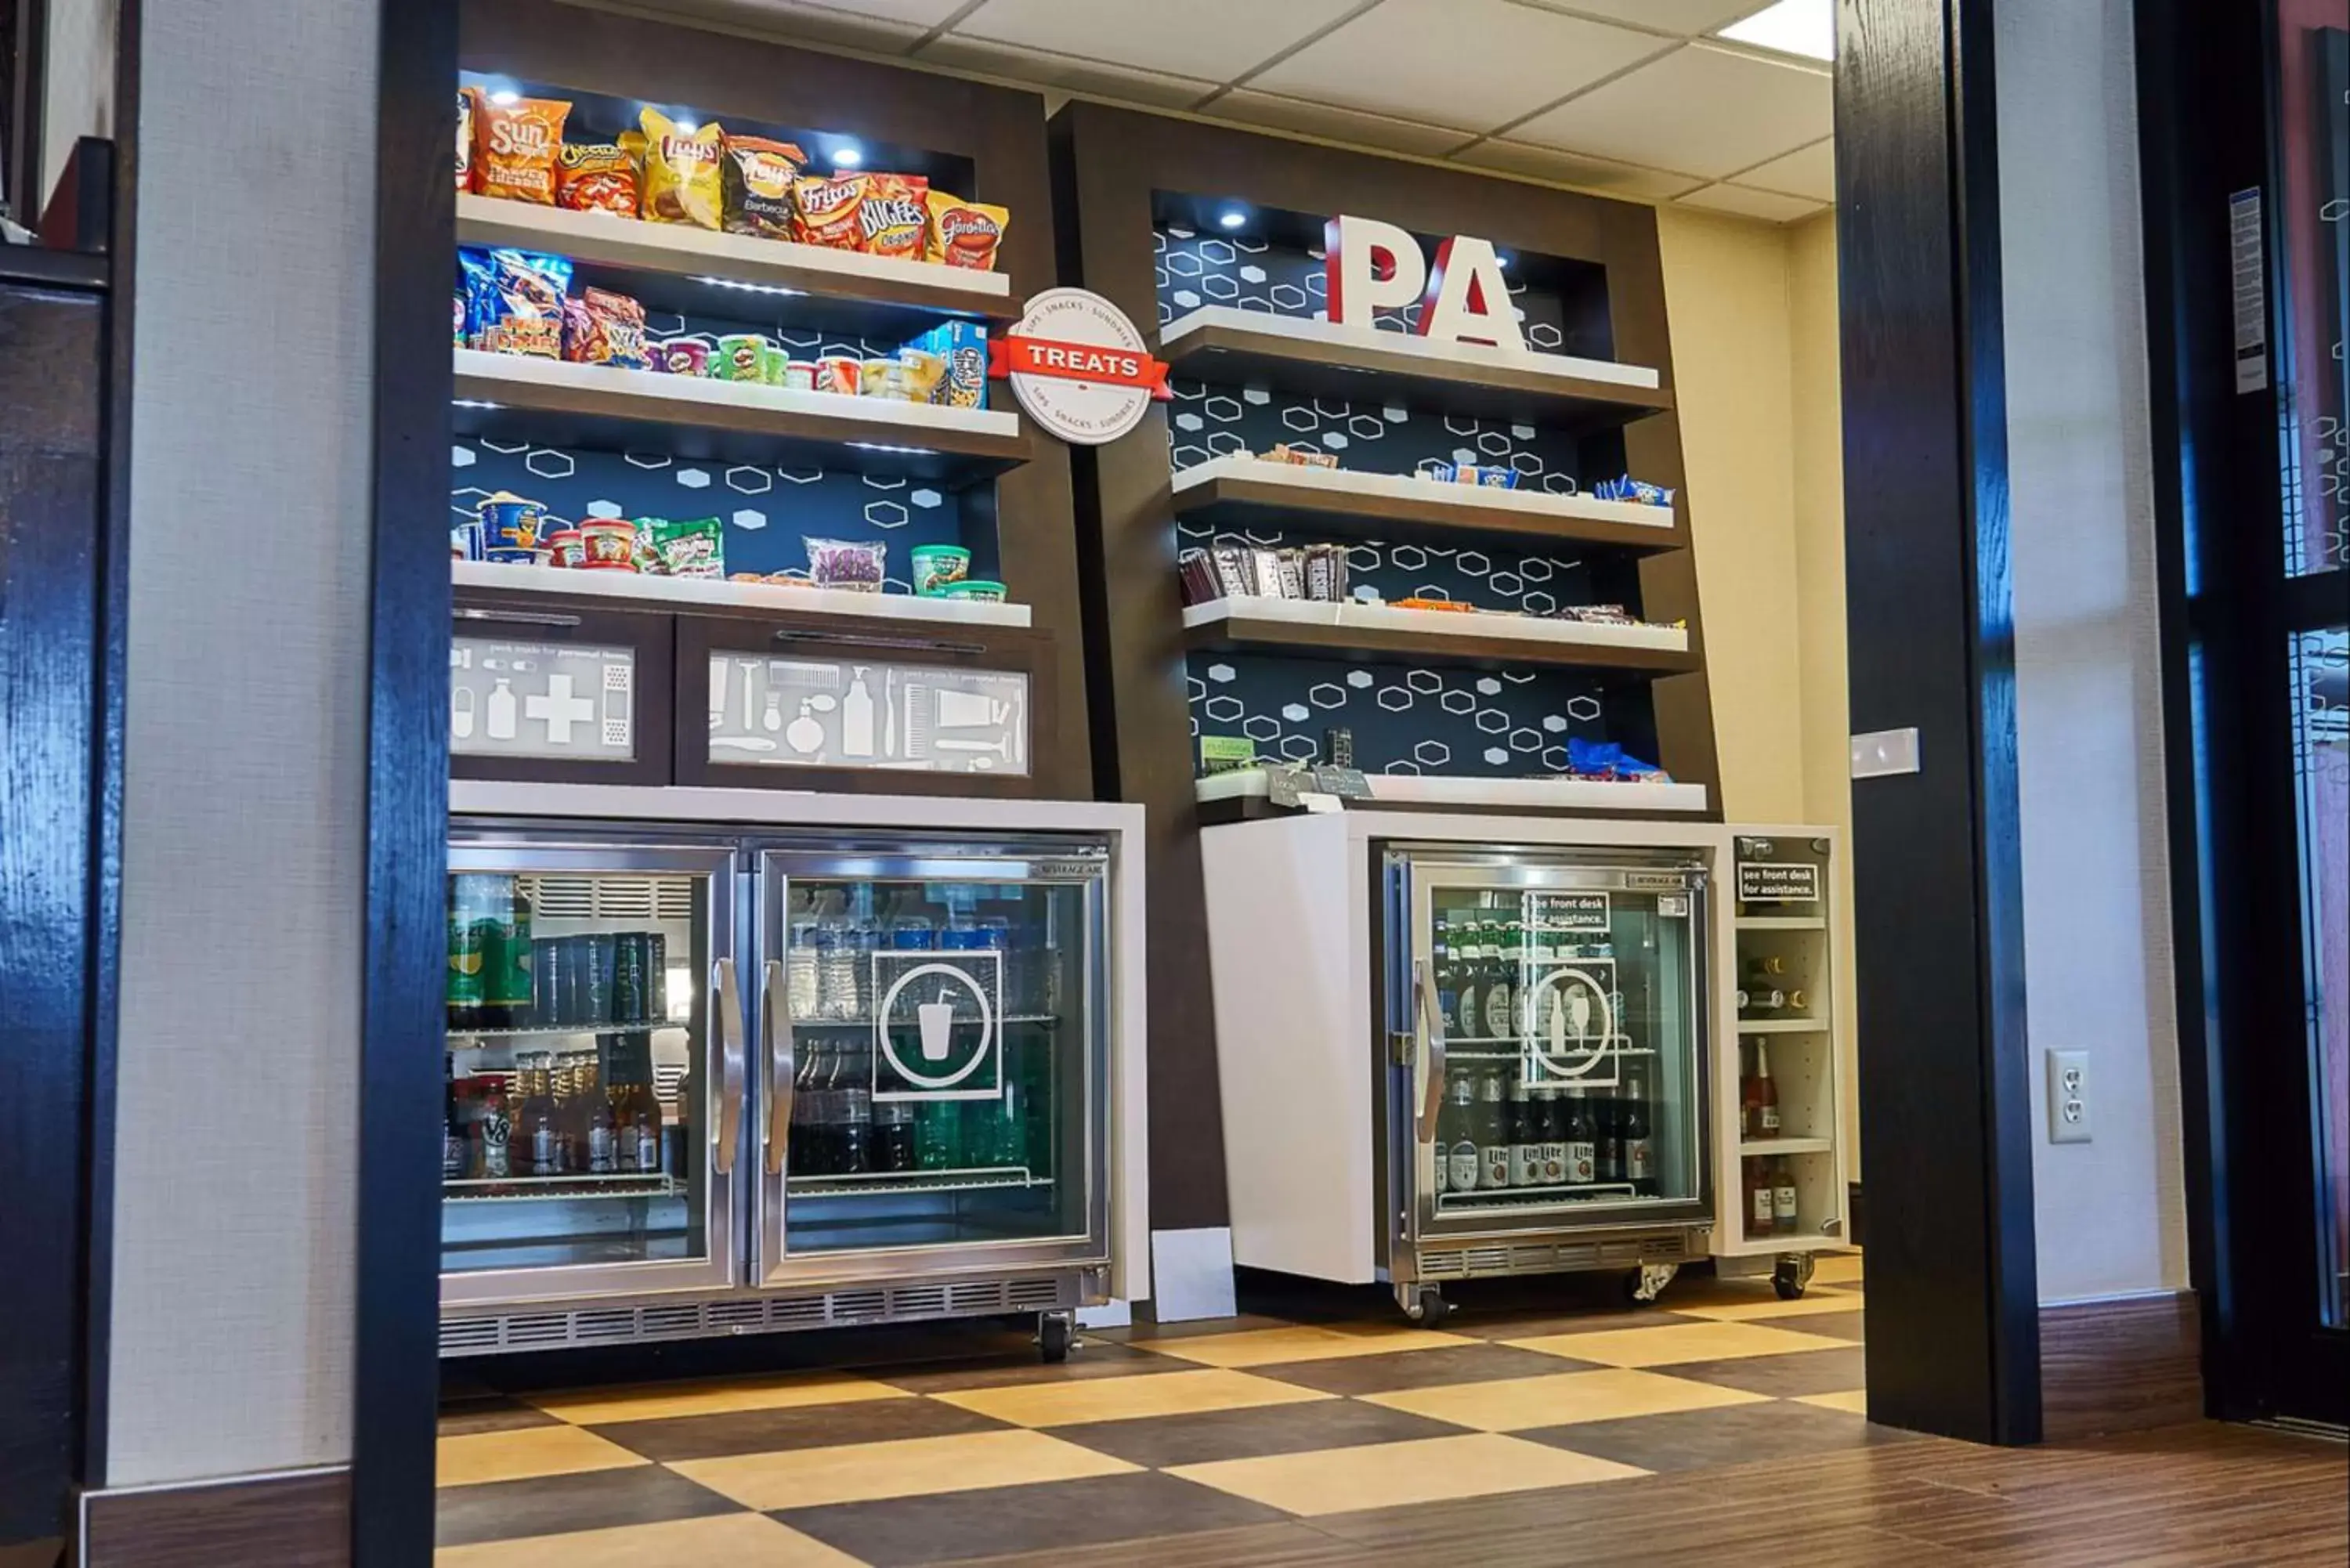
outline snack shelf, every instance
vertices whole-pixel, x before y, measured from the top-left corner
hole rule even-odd
[[[1564,1202],[1619,1201],[1635,1200],[1641,1196],[1630,1183],[1588,1183],[1482,1189],[1462,1192],[1447,1192],[1437,1197],[1437,1207],[1440,1212],[1449,1212]]]
[[[549,251],[572,259],[583,282],[617,288],[658,309],[723,316],[725,290],[801,296],[803,303],[784,307],[795,317],[847,334],[882,336],[917,331],[925,318],[957,315],[993,322],[1015,319],[1020,310],[1007,275],[652,222],[598,212],[579,212],[463,192],[457,196],[457,239],[462,245]]]
[[[1542,664],[1646,674],[1672,674],[1700,669],[1683,628],[1657,626],[1620,626],[1482,612],[1409,609],[1374,604],[1251,597],[1218,599],[1185,607],[1186,645],[1198,650],[1268,649],[1372,659],[1399,657],[1458,665],[1493,668]]]
[[[537,1038],[556,1038],[603,1033],[648,1033],[690,1030],[691,1024],[673,1021],[648,1022],[610,1022],[591,1023],[545,1025],[499,1029],[447,1029],[445,1037],[454,1048],[468,1048],[458,1043],[467,1041],[482,1042]]]
[[[868,1015],[851,1019],[795,1018],[791,1022],[795,1031],[810,1032],[849,1030],[870,1031],[874,1023]],[[1011,1013],[998,1015],[995,1022],[1003,1026],[1053,1026],[1061,1023],[1061,1015],[1053,1013]]]
[[[1287,389],[1373,403],[1400,403],[1459,415],[1513,420],[1572,431],[1616,427],[1675,407],[1653,369],[1544,353],[1512,354],[1492,348],[1437,343],[1407,333],[1336,327],[1325,321],[1276,316],[1224,306],[1208,306],[1180,316],[1159,330],[1157,350],[1180,378],[1274,385]]]
[[[1742,1158],[1810,1155],[1834,1152],[1834,1141],[1825,1137],[1799,1137],[1745,1140],[1740,1143],[1738,1151]]]
[[[969,483],[989,479],[1028,461],[1032,452],[1016,413],[915,403],[585,364],[455,348],[453,425],[458,433],[556,446],[627,451],[775,467],[840,467]]]
[[[442,1199],[450,1202],[525,1202],[593,1199],[657,1199],[683,1195],[686,1184],[671,1177],[628,1173],[609,1175],[567,1175],[560,1177],[443,1179]]]
[[[1699,813],[1708,809],[1707,789],[1703,784],[1534,778],[1471,778],[1434,775],[1375,774],[1367,776],[1373,804],[1445,805],[1534,810],[1611,811]],[[1196,781],[1197,799],[1201,803],[1265,797],[1270,784],[1263,768],[1247,768],[1212,774]]]
[[[1735,917],[1733,923],[1738,929],[1763,931],[1773,930],[1820,930],[1827,928],[1825,916],[1776,916],[1756,917]]]
[[[1055,1185],[1054,1177],[1035,1175],[1025,1166],[843,1175],[791,1175],[787,1179],[791,1194],[804,1198],[915,1193],[946,1193],[1010,1188],[1038,1188]]]
[[[1323,534],[1351,538],[1454,538],[1462,534],[1523,535],[1617,547],[1645,554],[1687,547],[1688,536],[1675,508],[1434,481],[1412,476],[1315,467],[1238,455],[1220,458],[1177,472],[1172,482],[1174,510],[1180,516],[1229,529],[1283,528],[1303,524]]]
[[[1825,1033],[1832,1027],[1826,1019],[1752,1019],[1740,1018],[1735,1023],[1736,1032],[1741,1035]]]
[[[1029,606],[895,594],[868,594],[811,587],[656,576],[627,572],[592,571],[452,560],[452,577],[455,587],[596,597],[621,601],[798,614],[814,614],[943,625],[1025,628],[1033,623]]]

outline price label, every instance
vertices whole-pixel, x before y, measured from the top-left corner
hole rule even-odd
[[[1369,799],[1372,792],[1367,777],[1358,768],[1321,764],[1311,771],[1316,791],[1346,800]]]

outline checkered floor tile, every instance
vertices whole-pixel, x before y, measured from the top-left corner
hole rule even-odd
[[[884,1359],[849,1370],[515,1396],[479,1392],[445,1402],[440,1447],[439,1563],[445,1568],[577,1568],[691,1561],[780,1568],[883,1568],[1034,1552],[1046,1554],[1207,1532],[1282,1526],[1351,1511],[1601,1486],[1614,1480],[1899,1440],[1864,1417],[1859,1258],[1825,1258],[1806,1297],[1780,1303],[1766,1282],[1686,1279],[1659,1308],[1636,1312],[1457,1312],[1440,1333],[1385,1320],[1299,1321],[1261,1315],[1091,1338],[1066,1366],[1045,1367],[1015,1338],[982,1330],[920,1340],[931,1360]]]

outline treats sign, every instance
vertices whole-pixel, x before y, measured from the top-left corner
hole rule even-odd
[[[1125,434],[1139,423],[1152,400],[1169,400],[1168,365],[1150,357],[1141,333],[1123,312],[1103,296],[1080,288],[1051,288],[1033,297],[1019,322],[1006,334],[990,341],[990,377],[1007,378],[1021,407],[1045,430],[1074,444],[1102,444]]]
[[[1447,238],[1440,243],[1432,267],[1425,262],[1416,237],[1394,224],[1351,215],[1338,215],[1326,223],[1326,267],[1329,320],[1335,324],[1371,328],[1376,309],[1421,305],[1418,334],[1433,340],[1482,344],[1518,355],[1528,352],[1494,248],[1488,240],[1465,235]]]

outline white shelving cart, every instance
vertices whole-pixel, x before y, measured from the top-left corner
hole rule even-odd
[[[1726,1277],[1770,1272],[1781,1297],[1799,1298],[1811,1280],[1816,1252],[1849,1247],[1844,1064],[1847,1023],[1836,1003],[1836,980],[1849,960],[1845,923],[1835,919],[1835,869],[1842,845],[1835,829],[1803,826],[1733,826],[1721,909],[1731,928],[1733,961],[1724,1016],[1733,1022],[1716,1035],[1718,1216],[1711,1246]],[[1776,1104],[1768,1116],[1750,1103],[1750,1085],[1766,1069]]]

